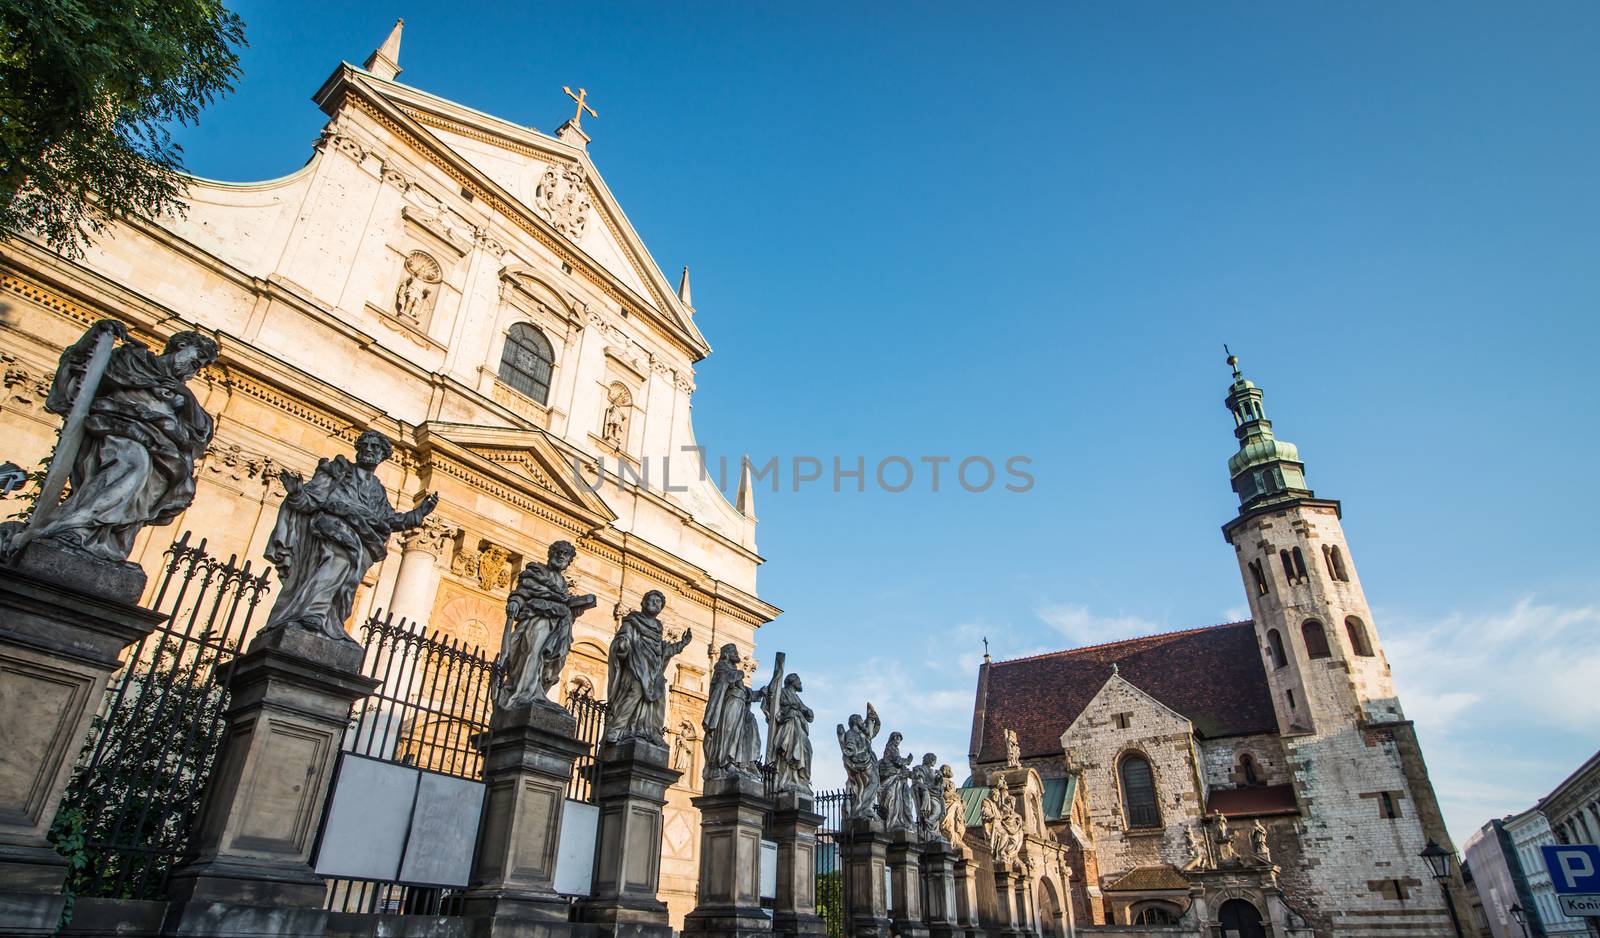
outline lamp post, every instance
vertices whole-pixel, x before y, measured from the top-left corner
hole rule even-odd
[[[1507,909],[1513,919],[1521,928],[1524,938],[1528,938],[1528,933],[1526,925],[1526,917],[1525,910],[1520,905],[1520,903],[1514,903]]]
[[[1452,895],[1448,883],[1451,873],[1452,854],[1430,839],[1420,855],[1428,864],[1434,877],[1439,884],[1445,900],[1456,938],[1464,938]]]

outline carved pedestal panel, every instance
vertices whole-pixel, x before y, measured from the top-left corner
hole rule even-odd
[[[994,871],[996,906],[996,928],[999,938],[1021,938],[1024,934],[1019,919],[1018,899],[1019,877],[1010,870],[1001,868]]]
[[[592,898],[578,904],[579,921],[598,925],[606,935],[666,938],[671,934],[667,905],[659,899],[663,810],[666,789],[678,780],[680,773],[667,768],[669,753],[665,744],[651,744],[638,739],[604,745],[600,751],[596,796],[599,813],[598,845]]]
[[[319,825],[352,704],[370,694],[380,682],[358,674],[363,651],[356,643],[336,641],[295,627],[261,633],[246,653],[219,669],[219,678],[231,694],[225,734],[183,865],[174,870],[167,889],[174,906],[168,920],[177,934],[216,936],[260,934],[263,929],[311,929],[326,916],[321,912],[326,886],[310,867]]]
[[[956,938],[959,930],[956,918],[956,895],[954,873],[954,858],[949,843],[941,838],[924,843],[922,855],[923,919],[932,938]]]
[[[554,878],[566,792],[575,759],[586,751],[588,744],[576,739],[576,719],[555,705],[537,704],[494,713],[489,731],[475,741],[485,755],[486,794],[470,887],[466,897],[465,914],[478,920],[478,934],[485,936],[542,936],[567,933],[567,902],[554,891]]]
[[[979,921],[976,870],[970,861],[965,856],[958,854],[953,858],[954,896],[954,916],[960,932],[967,938],[982,938],[983,932]]]
[[[892,893],[890,916],[895,934],[904,938],[928,938],[928,930],[923,921],[922,905],[921,848],[914,833],[909,831],[896,831],[889,834],[886,855]]]
[[[807,938],[826,934],[826,922],[817,914],[815,889],[816,871],[816,831],[824,818],[813,811],[814,799],[789,791],[779,796],[772,818],[772,835],[778,846],[777,863],[777,885],[773,916],[773,930],[783,935]]]
[[[35,544],[26,548],[16,565],[0,568],[0,717],[4,747],[0,755],[0,934],[53,934],[60,914],[66,862],[45,839],[111,674],[119,668],[122,651],[157,627],[163,617],[134,605],[144,577],[130,580],[122,569]]]
[[[743,938],[750,935],[771,935],[772,920],[760,903],[760,850],[764,814],[771,806],[758,779],[732,776],[707,780],[704,793],[691,801],[701,811],[701,852],[697,906],[686,918],[682,934],[699,938]]]
[[[841,837],[850,923],[849,933],[855,938],[890,938],[892,924],[888,917],[888,905],[885,885],[888,839],[879,820],[850,819],[845,822]]]

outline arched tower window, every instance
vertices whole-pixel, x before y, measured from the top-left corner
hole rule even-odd
[[[1119,772],[1121,778],[1125,815],[1129,828],[1160,827],[1160,816],[1157,806],[1153,775],[1149,761],[1140,754],[1130,754],[1122,760]]]
[[[1262,565],[1260,558],[1249,561],[1247,565],[1252,575],[1255,588],[1258,595],[1266,595],[1269,589]]]
[[[1253,757],[1249,752],[1241,754],[1239,764],[1240,777],[1246,786],[1255,786],[1260,784],[1259,774]]]
[[[1292,556],[1296,579],[1303,580],[1307,578],[1308,574],[1301,549],[1298,546],[1292,549]]]
[[[1276,628],[1268,630],[1267,637],[1269,649],[1272,659],[1273,667],[1277,669],[1285,667],[1287,663],[1287,659],[1284,646],[1280,632]]]
[[[1334,578],[1342,582],[1347,582],[1349,578],[1340,547],[1337,545],[1331,545],[1330,554],[1332,565]]]
[[[1291,583],[1295,582],[1296,578],[1295,570],[1289,552],[1285,549],[1280,549],[1279,554],[1282,567],[1287,580]]]
[[[1348,616],[1345,620],[1347,632],[1354,654],[1363,657],[1372,657],[1374,653],[1364,623],[1358,618],[1354,616]]]
[[[553,352],[550,343],[536,327],[526,323],[516,323],[509,329],[498,373],[500,380],[517,391],[543,404],[548,403],[553,365]]]
[[[1312,659],[1331,658],[1331,653],[1322,624],[1315,620],[1306,620],[1302,626],[1302,633],[1308,656]]]

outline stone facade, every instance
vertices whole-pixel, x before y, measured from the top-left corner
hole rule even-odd
[[[560,538],[576,544],[575,588],[600,595],[600,608],[579,619],[563,687],[577,677],[603,689],[606,651],[620,614],[653,588],[666,594],[668,632],[692,626],[698,642],[669,669],[673,758],[685,774],[668,792],[663,825],[663,893],[678,923],[693,904],[697,862],[697,738],[710,664],[703,642],[734,643],[752,661],[757,629],[778,611],[757,597],[754,510],[738,511],[717,487],[718,466],[700,478],[690,417],[695,363],[710,353],[686,303],[654,264],[576,135],[553,138],[343,64],[314,96],[330,119],[305,166],[279,179],[245,185],[190,180],[186,218],[122,224],[75,263],[19,239],[0,247],[1,422],[8,458],[27,468],[49,451],[59,420],[41,407],[59,352],[97,318],[116,317],[153,346],[179,329],[199,329],[218,338],[222,356],[192,384],[201,403],[217,420],[217,436],[201,468],[195,502],[173,525],[144,531],[131,558],[152,572],[179,531],[194,530],[216,555],[260,556],[284,494],[276,474],[285,467],[309,476],[319,459],[346,452],[362,429],[380,429],[396,443],[394,458],[377,471],[401,511],[435,490],[441,503],[425,528],[395,543],[358,589],[352,628],[378,608],[418,620],[493,655],[498,651],[506,592],[516,569]],[[544,389],[506,366],[540,370],[511,340],[535,334],[549,349]]]

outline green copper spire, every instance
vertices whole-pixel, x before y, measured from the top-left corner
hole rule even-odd
[[[1306,486],[1303,463],[1294,444],[1277,439],[1272,432],[1272,424],[1265,416],[1262,391],[1242,375],[1238,367],[1238,358],[1229,352],[1227,362],[1232,369],[1234,379],[1225,402],[1235,419],[1236,427],[1234,433],[1239,442],[1239,450],[1228,461],[1233,488],[1239,498],[1242,511],[1281,501],[1314,497],[1314,493]]]

